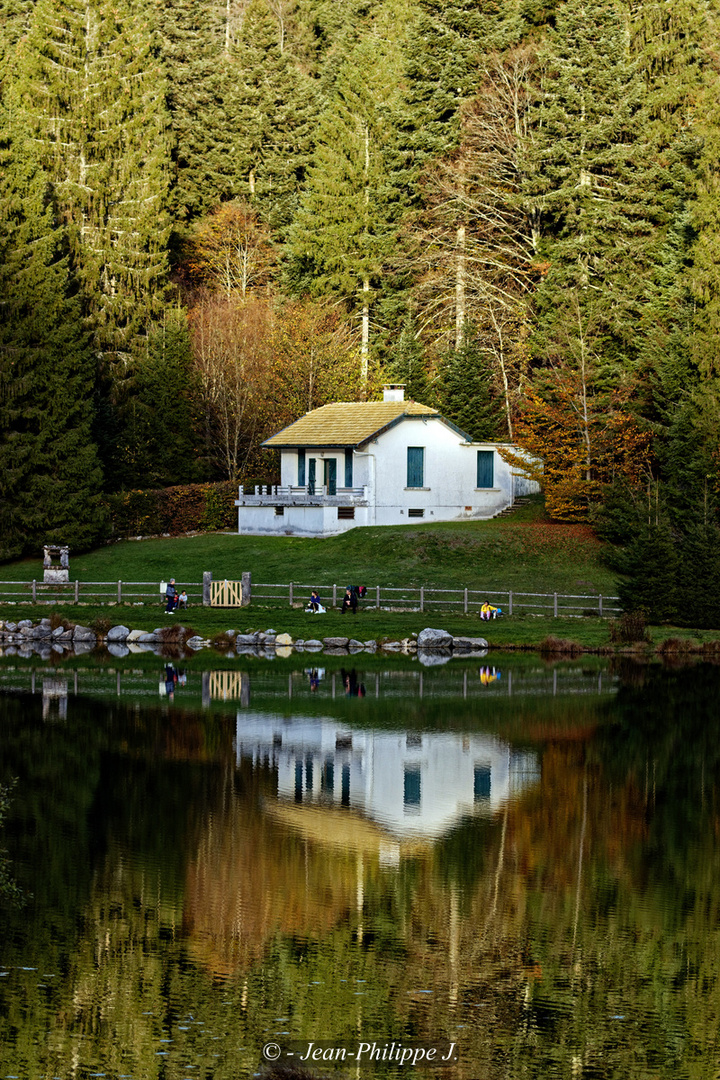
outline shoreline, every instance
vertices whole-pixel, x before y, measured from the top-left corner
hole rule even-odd
[[[357,637],[337,631],[310,637],[272,629],[242,632],[232,629],[200,632],[179,623],[147,629],[133,629],[123,623],[115,624],[105,616],[86,625],[55,613],[38,618],[0,619],[0,656],[43,654],[56,657],[78,655],[104,648],[117,659],[134,653],[184,651],[189,655],[211,649],[219,655],[291,656],[293,652],[340,656],[361,653],[418,657],[429,664],[456,658],[480,657],[492,652],[536,653],[546,659],[574,659],[584,655],[646,657],[685,656],[720,661],[720,637],[702,638],[674,635],[655,641],[648,637],[636,642],[587,642],[548,633],[538,640],[494,640],[493,625],[488,626],[489,637],[428,626],[408,634],[365,636],[355,622],[351,629],[360,631]],[[521,627],[516,625],[513,636],[522,639]],[[321,629],[313,622],[312,629]]]

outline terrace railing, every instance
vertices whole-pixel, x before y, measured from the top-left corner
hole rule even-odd
[[[256,485],[252,491],[246,491],[243,486],[239,487],[238,501],[241,505],[252,506],[321,506],[366,505],[368,501],[368,487],[337,487],[332,491],[325,485],[316,484],[302,486]]]

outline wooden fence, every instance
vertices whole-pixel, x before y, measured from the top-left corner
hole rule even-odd
[[[487,591],[466,588],[442,589],[425,585],[396,587],[373,585],[367,587],[367,594],[360,604],[360,609],[427,612],[448,611],[476,614],[485,600],[502,610],[503,614],[536,614],[556,617],[613,616],[621,612],[618,597],[599,594],[525,593],[511,590]],[[164,606],[165,598],[157,582],[71,582],[64,585],[39,582],[0,581],[0,604],[44,604],[129,605],[141,603]],[[282,584],[252,583],[251,602],[265,608],[306,607],[312,588],[318,587],[322,605],[328,608],[340,608],[346,587],[335,583],[316,586],[291,582]],[[239,607],[241,600],[240,582],[211,582],[211,605],[216,606]],[[178,591],[185,587],[190,605],[203,604],[203,583],[175,582]]]

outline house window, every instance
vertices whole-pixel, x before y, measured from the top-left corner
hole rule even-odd
[[[403,800],[404,808],[406,812],[419,809],[421,802],[421,770],[420,765],[406,765],[404,769],[404,796]]]
[[[420,518],[424,517],[424,508],[408,508],[408,517]]]
[[[351,506],[340,506],[338,509],[338,520],[354,520],[355,514],[355,508]]]
[[[334,763],[332,759],[326,759],[323,765],[321,776],[321,792],[326,795],[332,795],[334,790]]]
[[[353,449],[345,449],[345,487],[350,489],[353,485]]]
[[[477,488],[494,488],[494,451],[479,450],[477,453]]]
[[[424,447],[419,447],[409,446],[407,449],[407,482],[406,486],[409,488],[422,488],[424,485]]]
[[[491,793],[491,770],[490,766],[484,765],[475,765],[474,770],[474,801],[478,802],[489,798]]]
[[[284,516],[284,506],[275,506],[275,516]]]
[[[297,482],[299,487],[304,487],[306,483],[306,462],[305,449],[298,450],[297,459],[298,468],[297,473]]]

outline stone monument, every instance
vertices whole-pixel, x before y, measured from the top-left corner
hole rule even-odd
[[[65,545],[44,545],[43,552],[44,582],[56,584],[61,583],[69,583],[69,547]]]

